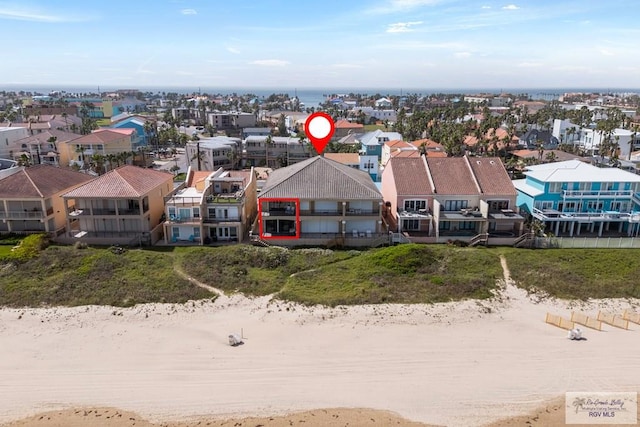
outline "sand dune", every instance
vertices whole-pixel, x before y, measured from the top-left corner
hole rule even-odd
[[[625,308],[639,309],[640,300],[605,300],[567,303],[526,293],[508,284],[493,300],[429,305],[385,305],[331,308],[307,307],[260,298],[222,297],[215,302],[195,302],[182,305],[147,304],[125,309],[93,307],[0,310],[0,424],[47,411],[86,407],[115,407],[157,424],[192,419],[237,419],[247,416],[263,417],[263,421],[278,415],[321,408],[369,408],[392,412],[409,420],[435,425],[476,426],[527,414],[570,391],[640,391],[640,324],[626,330],[606,326],[603,332],[586,330],[587,341],[567,341],[565,331],[543,323],[546,311],[569,316],[571,310],[620,312]],[[242,333],[246,344],[235,348],[227,344],[228,333]],[[370,416],[364,409],[360,415],[353,415],[351,426],[358,421]]]

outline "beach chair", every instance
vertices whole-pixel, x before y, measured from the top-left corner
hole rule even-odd
[[[358,231],[354,229],[352,232],[353,233],[353,237],[356,238],[358,237]]]
[[[366,230],[366,236],[367,238],[371,238],[372,236],[372,231],[370,230]]]

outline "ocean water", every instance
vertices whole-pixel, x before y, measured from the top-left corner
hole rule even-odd
[[[0,83],[0,90],[13,91],[25,91],[45,95],[53,91],[65,91],[69,93],[94,93],[99,91],[106,92],[122,89],[137,89],[144,92],[160,93],[165,92],[176,92],[180,94],[202,93],[213,94],[253,94],[260,98],[265,98],[272,94],[280,94],[285,93],[292,97],[297,96],[306,107],[316,107],[327,100],[331,95],[355,93],[366,95],[395,95],[399,96],[408,94],[427,95],[442,93],[447,94],[470,94],[489,93],[498,94],[504,92],[515,94],[527,94],[533,99],[554,100],[564,93],[572,92],[611,93],[640,93],[640,88],[514,88],[449,88],[445,89],[431,88],[325,88],[299,88],[217,87],[204,87],[140,86],[131,85],[129,88],[124,86],[54,85],[10,85]]]

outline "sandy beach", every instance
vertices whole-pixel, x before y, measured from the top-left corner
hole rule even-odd
[[[216,421],[256,417],[256,425],[290,425],[291,418],[275,424],[276,416],[305,416],[305,425],[411,425],[408,421],[433,425],[462,426],[503,425],[562,425],[564,410],[548,411],[568,391],[640,391],[640,325],[633,324],[628,331],[605,325],[602,332],[583,328],[587,341],[568,341],[566,331],[544,323],[546,312],[568,316],[574,310],[594,315],[599,310],[617,313],[628,307],[640,312],[639,300],[609,300],[565,302],[526,293],[507,282],[492,300],[426,305],[383,305],[329,308],[302,306],[263,298],[221,297],[214,302],[191,302],[183,305],[149,304],[126,309],[98,306],[85,307],[0,310],[0,423],[10,423],[36,414],[49,413],[10,425],[70,425],[80,411],[95,410],[134,414],[138,425],[193,425]],[[312,424],[321,411],[344,418],[336,424]],[[228,333],[243,334],[245,344],[237,347],[228,346]],[[541,424],[539,410],[554,416]],[[519,416],[517,424],[503,423],[505,418]],[[121,424],[90,424],[112,426],[131,425],[111,418]],[[57,415],[66,421],[54,424]]]

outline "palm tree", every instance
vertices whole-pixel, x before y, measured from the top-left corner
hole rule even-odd
[[[112,169],[114,168],[114,163],[115,165],[118,161],[116,154],[110,153],[105,156],[105,157],[109,165],[109,168]]]
[[[23,152],[18,160],[18,165],[21,166],[28,167],[32,165],[30,156]]]
[[[269,155],[268,157],[269,151],[269,145],[272,144],[273,141],[271,135],[268,135],[266,139],[265,140],[265,159],[266,167],[269,167]]]
[[[200,152],[200,143],[198,140],[196,143],[196,151],[190,160],[193,161],[193,160],[197,160],[197,170],[201,172],[201,167],[202,163],[204,160],[204,152]]]
[[[104,167],[106,159],[105,156],[99,153],[97,153],[91,156],[91,162],[94,166],[94,171],[99,175],[103,174],[104,172],[105,167]]]
[[[74,152],[79,153],[79,161],[83,162],[82,163],[82,167],[84,167],[85,158],[84,155],[85,150],[86,152],[86,147],[82,145],[79,145]]]

